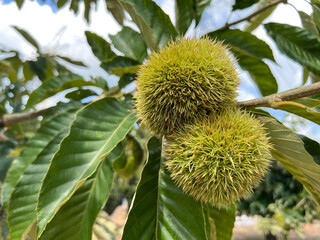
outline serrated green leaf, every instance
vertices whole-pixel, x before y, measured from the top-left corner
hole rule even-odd
[[[116,20],[120,25],[123,25],[123,21],[125,14],[124,16],[124,11],[121,4],[119,0],[105,0],[107,7],[107,8],[111,13]]]
[[[125,26],[122,30],[115,35],[109,35],[110,38],[114,47],[120,51],[126,55],[124,56],[131,58],[140,62],[141,63],[147,56],[147,47],[141,35],[137,32],[130,28]]]
[[[148,160],[143,170],[127,220],[123,233],[122,240],[131,240],[142,239],[147,240],[155,239],[160,240],[181,239],[210,239],[210,227],[208,215],[208,208],[204,204],[195,201],[184,193],[174,184],[165,168],[163,166],[161,152],[161,143],[155,138],[151,138],[148,143]]]
[[[121,56],[117,56],[112,59],[106,62],[102,62],[100,66],[107,72],[111,74],[113,74],[121,76],[124,74],[128,74],[126,73],[132,74],[136,73],[138,69],[138,65],[141,63],[131,58]]]
[[[3,207],[8,207],[10,197],[20,177],[29,165],[36,160],[39,155],[57,135],[60,130],[57,126],[58,121],[53,119],[57,118],[58,119],[60,115],[64,115],[69,111],[75,108],[79,108],[79,104],[75,103],[70,103],[66,104],[63,104],[48,110],[45,115],[40,128],[32,138],[27,142],[26,146],[18,158],[14,160],[9,170],[3,186],[2,187],[1,195],[1,199]]]
[[[104,206],[109,196],[113,180],[113,171],[111,165],[112,159],[119,157],[115,154],[112,154],[113,150],[103,161],[92,176],[87,179],[83,185],[79,188],[65,205],[63,205],[54,218],[48,225],[39,240],[49,240],[53,239],[58,240],[79,240],[77,239],[86,240],[91,240],[92,234],[92,227],[98,214],[103,206]]]
[[[82,79],[79,75],[71,73],[65,73],[67,74],[62,74],[54,77],[43,82],[42,85],[31,93],[28,100],[26,105],[26,109],[29,109],[45,99],[54,95],[57,93],[69,88],[87,86],[91,86],[102,87],[98,84],[97,84],[93,81],[86,81]]]
[[[16,26],[13,26],[14,29],[27,41],[32,45],[40,52],[40,48],[38,44],[34,38],[26,31]]]
[[[144,39],[148,47],[152,50],[157,50],[159,45],[160,48],[164,46],[168,41],[177,37],[177,32],[170,19],[164,12],[154,1],[150,0],[141,1],[139,0],[120,0],[125,9],[130,15],[133,21],[137,24]]]
[[[251,77],[257,85],[261,93],[265,96],[275,93],[278,91],[278,87],[277,82],[270,69],[267,64],[262,61],[262,60],[243,54],[240,52],[233,51],[233,52],[238,59],[238,64],[239,62],[240,67],[249,72],[249,73]]]
[[[231,240],[232,238],[232,234],[234,226],[236,210],[235,204],[231,206],[221,206],[220,208],[214,207],[209,207],[209,214],[214,224],[215,236],[216,236],[215,240]]]
[[[284,126],[275,119],[271,118],[263,117],[258,118],[263,122],[266,129],[270,138],[271,143],[273,144],[273,148],[271,151],[272,156],[281,163],[299,182],[303,184],[307,191],[310,193],[317,204],[320,205],[320,165],[316,164],[313,159],[311,155],[305,150],[303,142],[289,129]]]
[[[85,33],[87,40],[87,41],[91,48],[94,54],[101,62],[106,61],[108,61],[117,55],[111,50],[110,45],[106,40],[94,33],[87,31]]]
[[[41,182],[46,174],[50,161],[54,154],[59,148],[60,141],[69,133],[69,126],[74,118],[75,114],[79,108],[74,108],[55,117],[45,124],[46,131],[54,132],[54,137],[41,151],[36,157],[36,158],[20,177],[13,191],[9,201],[8,212],[8,219],[10,238],[11,240],[20,239],[23,234],[36,219],[36,210],[38,194],[41,186]],[[49,126],[52,129],[48,129]]]
[[[192,20],[196,20],[196,26],[197,26],[201,18],[201,16],[205,8],[209,5],[210,5],[211,0],[194,0],[196,1],[190,0],[176,0],[175,3],[175,8],[176,26],[179,31],[179,32],[184,33],[187,31],[190,26],[192,22]]]
[[[260,0],[236,0],[234,5],[231,7],[233,7],[232,10],[233,11],[240,9],[244,9],[249,7],[258,2]]]
[[[240,52],[240,53],[261,59],[265,58],[275,62],[274,56],[270,47],[267,43],[248,32],[245,32],[238,29],[228,29],[224,30],[221,30],[208,33],[207,35],[212,38],[216,38],[221,41],[230,46],[232,51]]]
[[[281,52],[302,65],[311,71],[317,74],[320,74],[320,37],[317,35],[307,30],[297,27],[285,24],[273,23],[269,23],[264,25],[266,30],[268,34],[276,43],[278,47]]]
[[[54,156],[41,188],[37,207],[39,228],[38,237],[40,237],[47,225],[53,218],[57,211],[94,172],[100,163],[102,158],[109,154],[118,143],[123,140],[128,132],[137,120],[137,118],[128,105],[113,98],[105,98],[88,105],[78,112],[74,121],[71,126],[69,135],[61,142],[59,151]]]

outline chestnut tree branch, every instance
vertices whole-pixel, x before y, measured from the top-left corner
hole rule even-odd
[[[273,7],[281,3],[287,3],[287,0],[279,0],[267,5],[260,9],[254,12],[246,17],[243,18],[233,22],[229,23],[227,23],[222,27],[214,31],[229,29],[228,28],[231,26],[235,25],[244,21],[249,21],[254,17],[267,10],[268,9]]]
[[[238,102],[238,106],[242,108],[268,107],[273,107],[273,103],[284,101],[288,101],[297,99],[317,94],[320,94],[320,82],[318,82],[307,86],[298,88],[279,93],[273,94],[265,97],[244,101]],[[0,127],[10,126],[10,125],[21,122],[34,119],[35,118],[44,115],[48,109],[44,109],[32,112],[28,112],[9,114],[5,114],[0,117]],[[115,88],[104,94],[104,97],[110,96],[119,93],[120,89],[119,88]]]
[[[45,109],[43,109],[36,111],[31,112],[27,112],[8,114],[4,114],[1,116],[0,117],[0,128],[9,126],[17,123],[34,119],[40,116],[43,116],[45,113],[49,108]],[[96,101],[102,99],[102,98],[114,95],[120,92],[120,88],[116,87],[117,88],[113,88],[108,91],[95,99],[93,100]]]
[[[238,102],[238,106],[242,108],[246,108],[265,107],[272,107],[272,103],[274,103],[284,101],[288,101],[298,99],[304,97],[311,96],[316,94],[320,94],[320,82],[318,82],[307,86],[294,89],[274,94],[260,98],[244,101]]]

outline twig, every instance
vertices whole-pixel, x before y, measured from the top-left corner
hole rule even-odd
[[[298,99],[304,97],[311,96],[316,94],[320,94],[320,82],[318,82],[307,86],[298,88],[283,92],[274,94],[264,97],[256,99],[238,102],[238,106],[242,108],[268,107],[273,107],[275,102],[288,101]],[[24,121],[31,120],[39,116],[41,116],[49,109],[43,109],[38,111],[32,112],[21,113],[7,114],[2,115],[0,119],[0,127],[10,126],[10,125]],[[103,97],[111,96],[121,91],[118,87],[110,90]]]
[[[17,123],[34,119],[45,114],[45,112],[50,108],[45,108],[47,109],[44,109],[32,112],[27,112],[8,114],[3,114],[0,118],[0,128],[12,125]],[[108,91],[95,99],[93,100],[95,101],[99,100],[105,97],[111,96],[120,92],[120,88],[118,87],[114,87],[116,88],[113,88]]]
[[[294,89],[279,93],[274,94],[264,97],[256,99],[239,102],[238,101],[238,106],[242,108],[246,108],[265,107],[272,107],[272,104],[276,102],[287,101],[298,99],[304,97],[311,96],[316,94],[320,94],[320,82],[318,82],[307,86]]]
[[[227,23],[222,27],[216,30],[215,31],[228,29],[229,27],[237,24],[244,21],[249,21],[254,17],[267,10],[268,9],[273,7],[281,3],[287,3],[287,0],[278,0],[260,9],[249,15],[248,16],[233,22],[229,23]]]

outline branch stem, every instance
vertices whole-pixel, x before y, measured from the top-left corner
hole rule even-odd
[[[229,23],[227,23],[222,27],[214,31],[224,30],[227,29],[231,26],[235,25],[244,21],[249,21],[254,17],[267,10],[268,9],[273,7],[281,3],[287,4],[287,0],[279,0],[265,6],[249,15],[248,16],[233,22]]]
[[[0,128],[9,126],[17,123],[34,119],[40,116],[43,116],[49,108],[45,108],[47,109],[43,109],[36,111],[31,112],[27,112],[8,114],[3,114],[0,118]],[[120,88],[118,87],[114,87],[116,88],[112,88],[98,97],[93,101],[96,101],[102,99],[102,98],[114,95],[120,92]]]
[[[311,96],[316,94],[320,94],[320,82],[318,82],[307,86],[289,90],[284,92],[274,94],[264,97],[256,99],[238,102],[238,106],[242,108],[246,108],[265,107],[273,107],[271,103],[285,101],[289,101],[297,99],[304,97]]]

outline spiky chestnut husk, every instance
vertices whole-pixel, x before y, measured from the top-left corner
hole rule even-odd
[[[255,118],[250,114],[237,109],[232,108],[222,112],[215,117],[214,121],[208,118],[204,121],[198,121],[193,125],[187,125],[168,137],[164,148],[167,161],[165,163],[170,173],[172,178],[182,190],[193,197],[197,200],[214,204],[231,204],[245,197],[252,192],[253,187],[262,179],[266,172],[269,165],[269,152],[271,145],[261,122]]]
[[[209,38],[203,38],[201,39],[184,39],[171,42],[158,52],[153,52],[145,64],[141,66],[138,72],[136,102],[135,106],[141,120],[151,132],[157,135],[167,135],[173,132],[173,130],[186,123],[192,123],[197,119],[207,116],[207,112],[218,111],[229,106],[234,103],[236,95],[236,89],[239,84],[239,78],[234,63],[226,49],[220,42],[210,40]]]

